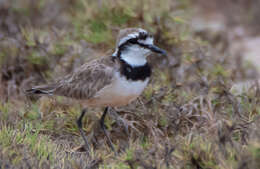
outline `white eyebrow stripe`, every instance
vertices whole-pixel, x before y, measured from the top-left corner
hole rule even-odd
[[[129,35],[123,38],[119,41],[118,46],[119,46],[126,42],[127,40],[138,37],[139,33],[136,32],[136,33],[129,34]]]
[[[127,41],[127,40],[138,37],[140,32],[147,33],[146,31],[140,28],[139,27],[139,32],[132,33],[127,35],[127,36],[123,38],[119,41],[118,46],[119,46]]]

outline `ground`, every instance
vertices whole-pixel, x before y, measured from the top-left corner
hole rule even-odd
[[[142,1],[136,0],[129,1],[119,0],[108,1],[72,0],[57,1],[51,0],[22,0],[16,1],[2,0],[0,4],[0,143],[0,168],[127,168],[162,169],[166,168],[183,169],[260,169],[260,92],[259,83],[255,83],[259,78],[258,49],[257,45],[260,25],[257,21],[260,15],[258,8],[260,1],[254,0],[233,2],[226,0],[208,2],[200,0],[193,1],[185,0]],[[34,97],[25,95],[24,90],[34,85],[48,83],[63,75],[70,72],[87,61],[113,52],[118,30],[127,27],[141,27],[154,34],[156,44],[169,52],[167,57],[152,55],[149,60],[153,68],[153,75],[149,85],[140,98],[128,106],[111,110],[105,121],[106,125],[118,154],[117,156],[111,151],[97,121],[102,115],[102,108],[88,109],[83,122],[83,128],[91,143],[91,151],[89,157],[82,146],[83,142],[76,125],[76,120],[83,108],[76,102],[60,97]]]

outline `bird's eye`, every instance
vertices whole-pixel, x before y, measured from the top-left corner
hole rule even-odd
[[[129,39],[128,42],[133,44],[137,43],[137,39],[135,38],[131,38],[133,39]]]
[[[145,40],[147,37],[147,33],[143,32],[140,32],[139,35],[139,39]]]

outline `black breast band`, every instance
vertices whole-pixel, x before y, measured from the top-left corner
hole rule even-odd
[[[145,80],[151,76],[151,68],[149,64],[147,62],[145,65],[139,66],[132,66],[126,62],[124,60],[120,59],[121,65],[122,63],[120,70],[120,74],[126,77],[127,80],[131,80],[136,81],[140,80],[144,81]]]

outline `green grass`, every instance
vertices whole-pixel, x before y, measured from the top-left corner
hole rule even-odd
[[[30,123],[26,123],[23,127],[24,127],[23,131],[1,124],[0,139],[0,144],[3,149],[2,148],[2,153],[3,153],[9,158],[12,160],[12,164],[17,164],[22,163],[22,157],[26,150],[31,154],[29,155],[36,157],[36,160],[43,161],[41,160],[46,160],[50,162],[51,163],[53,163],[53,157],[55,154],[55,150],[57,146],[49,141],[51,137],[40,135],[39,136],[39,131],[40,130],[34,129]],[[14,158],[13,159],[14,154],[16,154]]]

